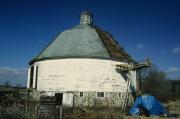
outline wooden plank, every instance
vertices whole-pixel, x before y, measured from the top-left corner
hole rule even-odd
[[[135,64],[132,66],[129,64],[117,64],[116,66],[118,70],[124,72],[122,71],[127,71],[131,68],[133,69],[131,70],[136,70],[148,67],[152,66],[151,65],[151,63],[149,59],[146,59],[145,61],[141,63]]]

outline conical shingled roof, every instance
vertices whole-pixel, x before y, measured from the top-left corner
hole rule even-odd
[[[49,59],[71,58],[87,58],[114,59],[124,61],[133,61],[133,60],[129,54],[125,52],[123,48],[119,46],[117,41],[115,41],[113,37],[108,33],[95,26],[91,24],[85,24],[81,23],[81,24],[73,28],[64,31],[59,34],[37,57],[30,61],[30,65],[31,64],[37,61]]]

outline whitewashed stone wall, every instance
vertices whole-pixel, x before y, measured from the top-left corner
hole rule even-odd
[[[79,92],[74,92],[74,106],[77,107],[114,107],[119,108],[123,106],[125,102],[126,95],[125,92],[104,92],[105,93],[105,97],[97,97],[97,92],[89,91],[88,92],[84,92],[84,96],[82,97],[80,97]],[[131,105],[133,101],[133,98],[131,93],[128,93],[128,98],[127,96],[128,100],[127,105]],[[120,95],[118,94],[120,93]]]
[[[127,84],[125,80],[120,73],[119,73],[114,69],[116,69],[115,65],[117,64],[121,64],[122,62],[107,60],[79,58],[73,58],[71,59],[64,59],[46,60],[37,62],[33,65],[35,66],[33,82],[33,87],[35,87],[35,83],[37,79],[37,90],[40,91],[53,92],[48,95],[55,95],[52,93],[56,92],[76,92],[75,95],[75,104],[80,106],[82,104],[88,106],[94,105],[94,104],[98,102],[98,99],[104,105],[112,105],[111,101],[112,102],[117,103],[113,106],[120,106],[121,105],[124,98],[119,96],[118,92],[124,94],[127,90]],[[105,97],[103,98],[97,98],[96,96],[96,92],[105,92]],[[132,83],[136,83],[136,72],[132,72]],[[85,97],[78,97],[77,94],[80,94],[77,92],[84,92]],[[136,89],[136,84],[132,84],[133,88]],[[38,67],[37,77],[36,75],[36,69]],[[131,92],[131,90],[128,91]],[[112,101],[115,100],[117,101]]]

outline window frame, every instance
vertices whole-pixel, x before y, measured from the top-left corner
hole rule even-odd
[[[84,92],[80,91],[82,92],[79,92],[79,97],[84,97]],[[82,95],[81,96],[81,94],[82,94]]]
[[[120,91],[118,94],[119,98],[123,97],[122,96],[122,93]]]
[[[96,92],[96,97],[99,98],[104,98],[105,96],[105,92]]]
[[[35,79],[35,89],[37,89],[38,76],[39,70],[39,66],[36,66],[36,69],[35,76],[36,74]]]
[[[33,88],[34,78],[34,69],[35,69],[34,65],[30,67],[30,71],[29,84],[29,88]]]

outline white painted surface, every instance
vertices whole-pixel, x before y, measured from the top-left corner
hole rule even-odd
[[[30,86],[30,68],[28,68],[28,72],[27,83],[27,88],[31,87]]]
[[[73,107],[73,94],[71,93],[63,93],[63,100],[62,105],[66,107]]]
[[[131,71],[132,78],[131,82],[131,86],[132,86],[134,90],[133,89],[134,93],[137,89],[137,85],[136,82],[137,84],[136,79],[136,71]]]
[[[71,59],[59,59],[40,61],[35,63],[34,65],[39,67],[38,68],[37,86],[37,90],[50,91],[60,91],[64,92],[69,91],[98,91],[98,92],[102,91],[121,92],[125,92],[127,88],[125,87],[127,86],[126,82],[119,72],[118,74],[115,69],[115,65],[123,62],[108,60],[93,59],[73,58]],[[36,72],[36,68],[35,66],[34,74],[33,87],[35,87],[35,84],[34,84],[36,76],[35,77]],[[134,75],[132,80],[136,80]]]

